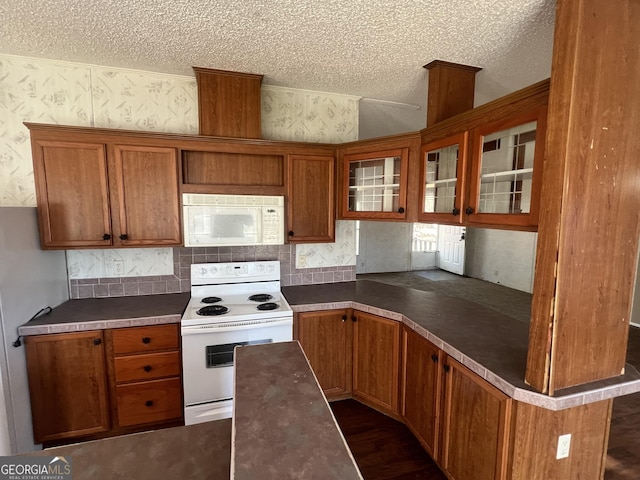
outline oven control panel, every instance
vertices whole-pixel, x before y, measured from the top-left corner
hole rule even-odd
[[[280,261],[257,261],[255,262],[240,262],[218,263],[191,264],[191,281],[192,285],[218,284],[246,282],[269,281],[280,280]]]

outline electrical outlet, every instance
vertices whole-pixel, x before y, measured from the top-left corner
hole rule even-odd
[[[297,257],[298,261],[298,265],[301,269],[302,268],[306,267],[306,255],[300,255]]]
[[[117,261],[114,261],[112,265],[113,265],[113,271],[114,275],[118,276],[122,276],[124,273],[124,262],[121,260]]]
[[[558,441],[557,453],[556,458],[559,459],[567,458],[569,455],[571,438],[571,434],[565,434],[559,436]]]

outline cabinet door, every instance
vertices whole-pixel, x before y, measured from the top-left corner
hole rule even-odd
[[[445,379],[443,443],[441,451],[441,465],[451,480],[500,480],[506,478],[506,468],[508,441],[508,436],[512,399],[451,358],[447,358],[444,364]]]
[[[43,248],[99,247],[111,245],[111,227],[109,204],[106,154],[104,144],[45,141],[33,141],[33,158],[39,216],[41,243]]]
[[[334,175],[335,169],[335,159],[330,156],[321,156],[293,155],[288,158],[288,241],[292,243],[329,242],[335,242],[335,237]]]
[[[77,333],[30,336],[25,339],[29,383],[35,442],[40,443],[54,440],[84,436],[110,430],[104,351],[101,331],[90,331]]]
[[[352,364],[352,322],[347,310],[334,310],[330,311],[309,312],[297,314],[296,321],[297,337],[326,396],[331,397],[345,396],[351,392]]]
[[[343,218],[350,218],[365,219],[369,218],[400,219],[406,218],[407,178],[409,148],[404,148],[356,154],[348,154],[344,156],[343,193]]]
[[[421,182],[421,192],[420,196],[422,204],[419,211],[419,220],[425,222],[458,223],[462,222],[462,213],[463,195],[465,184],[466,156],[468,136],[466,132],[427,144],[422,147]]]
[[[373,315],[361,312],[354,312],[354,351],[353,388],[354,396],[372,405],[395,414],[398,414],[400,345],[400,323]]]
[[[439,425],[439,417],[441,386],[441,370],[439,366],[441,351],[428,341],[413,331],[405,327],[403,331],[403,367],[402,371],[403,387],[402,415],[405,422],[427,451],[433,458],[437,458],[437,441]]]
[[[472,134],[473,138],[469,202],[465,209],[467,221],[472,224],[528,226],[536,226],[538,221],[539,205],[546,127],[547,108],[544,106],[473,130]]]
[[[117,246],[179,245],[181,243],[179,181],[178,160],[176,150],[171,148],[136,146],[121,146],[115,145],[113,149],[111,180],[116,187],[112,197],[112,203],[117,206],[117,219],[118,223],[117,236],[114,241]]]

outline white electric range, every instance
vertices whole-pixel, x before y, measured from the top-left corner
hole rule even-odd
[[[280,291],[280,261],[243,262],[195,264],[191,265],[191,298],[182,317],[181,323],[185,419],[187,425],[230,417],[232,412],[234,347],[239,346],[292,340],[293,311]]]

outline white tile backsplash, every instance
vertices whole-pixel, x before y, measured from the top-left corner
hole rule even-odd
[[[116,249],[94,250],[67,250],[67,265],[69,279],[108,278],[174,275],[173,254],[173,248],[147,248],[145,249]]]

